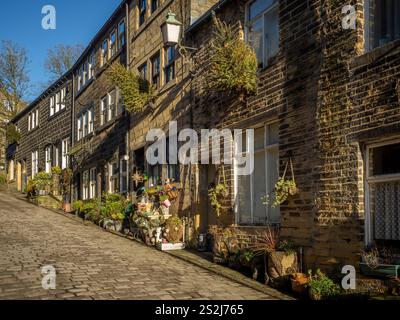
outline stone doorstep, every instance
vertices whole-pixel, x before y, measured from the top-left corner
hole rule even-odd
[[[289,296],[249,278],[234,270],[208,261],[204,258],[201,258],[192,253],[187,250],[173,251],[160,251],[153,247],[147,245],[135,238],[115,231],[102,228],[88,221],[83,220],[77,216],[58,210],[48,208],[44,208],[30,202],[24,197],[21,196],[21,194],[13,192],[13,195],[18,199],[29,203],[43,209],[48,210],[79,223],[85,223],[86,226],[91,226],[100,229],[104,231],[126,239],[132,240],[145,247],[169,255],[213,273],[250,288],[265,294],[269,296],[273,299],[286,300],[295,300],[295,298]]]

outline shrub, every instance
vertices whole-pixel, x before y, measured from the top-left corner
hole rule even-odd
[[[112,83],[120,89],[120,92],[123,98],[125,108],[131,112],[137,112],[142,110],[146,104],[155,98],[153,86],[146,80],[141,78],[140,76],[131,70],[128,70],[120,64],[116,64],[111,66],[109,70],[108,75]]]
[[[8,124],[6,128],[6,139],[8,144],[12,144],[17,143],[20,141],[21,137],[21,135],[17,128],[14,124]]]
[[[72,202],[72,207],[74,211],[78,211],[81,212],[83,208],[83,201],[79,200],[75,201]]]
[[[52,177],[50,173],[47,173],[42,171],[42,172],[37,173],[33,180],[34,183],[36,187],[40,190],[46,189],[44,188],[52,185]]]
[[[62,169],[60,167],[56,166],[52,168],[51,171],[52,175],[60,175],[62,173]]]
[[[335,283],[328,277],[318,269],[315,275],[312,275],[311,269],[309,272],[309,281],[308,286],[311,290],[311,294],[321,299],[326,299],[331,297],[336,296],[340,293],[340,286]]]
[[[3,185],[7,183],[7,177],[5,173],[4,172],[0,172],[0,185]]]
[[[207,81],[211,88],[215,88],[220,91],[227,91],[230,93],[255,93],[257,86],[257,74],[258,64],[257,57],[253,49],[242,40],[236,33],[231,26],[229,26],[224,22],[222,22],[213,14],[213,22],[215,27],[214,38],[212,42],[212,47],[213,53],[211,61],[210,71],[207,78]]]
[[[104,217],[102,216],[101,205],[101,200],[96,198],[83,203],[82,207],[82,211],[84,214],[86,219],[91,221],[95,223],[99,223]]]
[[[279,243],[278,250],[283,251],[284,251],[286,255],[289,255],[295,253],[295,250],[294,245],[292,241],[284,240],[283,240]]]

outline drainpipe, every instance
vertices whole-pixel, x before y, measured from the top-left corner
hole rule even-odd
[[[71,147],[72,149],[75,145],[75,121],[74,123],[75,115],[75,80],[74,73],[73,69],[71,73],[72,75],[72,92],[71,121]],[[75,196],[73,193],[74,188],[73,187],[75,184],[74,173],[72,170],[72,176],[70,188],[70,201],[72,205],[73,197]],[[69,164],[71,167],[72,163],[71,159],[69,159],[69,160]]]

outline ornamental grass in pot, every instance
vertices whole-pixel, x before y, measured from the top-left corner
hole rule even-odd
[[[288,241],[279,241],[279,229],[276,227],[268,227],[266,231],[258,235],[258,242],[251,248],[255,253],[264,255],[265,271],[265,283],[277,287],[290,287],[289,276],[294,273],[297,272],[298,268],[297,254],[293,247],[292,243]]]

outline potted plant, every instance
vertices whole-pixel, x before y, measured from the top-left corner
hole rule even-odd
[[[38,173],[37,173],[33,180],[39,192],[39,195],[45,195],[50,193],[52,184],[52,175],[49,173],[47,173],[42,171]]]
[[[400,277],[400,259],[395,257],[389,250],[380,250],[375,247],[361,252],[362,263],[360,261],[360,269],[362,274],[369,276],[383,278],[396,277]]]
[[[103,206],[102,204],[101,212],[104,217],[104,228],[109,229],[119,232],[121,232],[123,228],[123,221],[125,218],[125,213],[124,215],[125,208],[123,199],[121,195],[115,194],[107,194],[104,196],[105,200]]]
[[[275,185],[273,193],[273,200],[271,206],[272,208],[278,207],[286,201],[289,197],[297,195],[299,192],[295,179],[294,175],[293,166],[291,158],[290,158],[286,165],[283,176],[279,178]],[[262,198],[264,204],[269,206],[270,202],[270,195],[266,195],[266,196]],[[288,179],[286,176],[289,164],[290,164],[291,173],[292,177]]]
[[[291,280],[292,290],[293,292],[298,294],[303,295],[307,292],[307,286],[309,282],[309,278],[306,274],[302,273],[294,273],[293,275],[292,273]]]
[[[319,300],[328,299],[336,296],[340,294],[340,286],[334,282],[322,272],[318,269],[315,275],[313,275],[311,269],[309,272],[309,283],[308,281],[309,295],[312,300]]]
[[[289,275],[296,272],[298,268],[297,255],[292,242],[284,240],[279,242],[279,228],[268,227],[263,233],[257,236],[257,243],[252,248],[256,253],[264,255],[265,269],[265,281],[268,285],[269,282],[279,285],[280,280],[284,283],[289,281]]]

